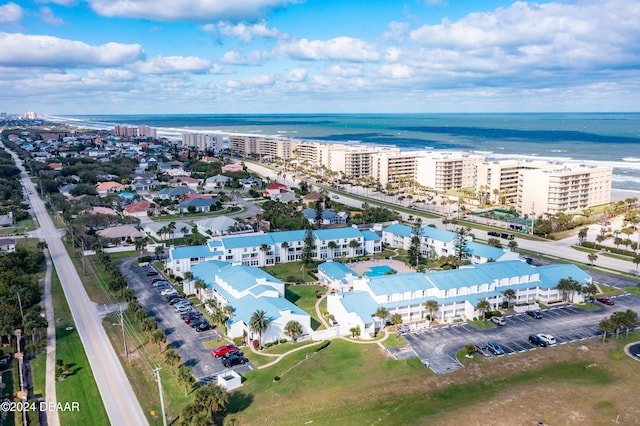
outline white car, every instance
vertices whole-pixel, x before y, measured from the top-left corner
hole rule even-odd
[[[160,294],[163,296],[166,296],[174,294],[178,294],[178,292],[177,290],[173,288],[168,288],[170,289],[166,289],[162,290]]]
[[[553,345],[557,343],[555,337],[549,334],[538,334],[538,338],[539,337],[546,342],[547,342],[548,345]]]

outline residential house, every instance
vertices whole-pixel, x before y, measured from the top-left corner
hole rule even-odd
[[[175,177],[169,180],[169,185],[175,187],[182,186],[186,186],[192,189],[197,190],[200,183],[198,179],[186,176],[182,176],[178,177]]]
[[[217,175],[207,178],[205,181],[204,190],[211,191],[217,189],[223,188],[228,182],[232,180],[232,179],[226,176],[221,175]]]
[[[349,217],[349,212],[336,212],[329,210],[321,210],[321,218],[320,225],[346,224]],[[312,224],[317,224],[316,211],[314,208],[309,208],[302,211],[303,216]]]
[[[222,204],[218,199],[214,198],[206,198],[201,197],[197,198],[191,198],[181,202],[177,207],[178,212],[182,214],[188,213],[207,212],[218,210],[221,208]]]
[[[14,252],[16,249],[16,239],[14,238],[0,238],[0,252]]]
[[[155,189],[159,184],[154,174],[140,174],[142,175],[135,176],[132,181],[131,186],[134,191],[139,192],[145,193]]]
[[[124,215],[126,216],[137,217],[141,218],[142,217],[147,217],[149,209],[150,209],[151,203],[145,200],[134,203],[124,206]]]
[[[13,214],[14,213],[10,212],[4,215],[0,215],[0,228],[6,228],[11,227],[15,225],[14,221]]]
[[[233,164],[229,164],[222,166],[221,171],[222,173],[231,172],[240,172],[244,171],[244,168],[241,163],[231,163]]]
[[[158,192],[157,198],[164,199],[177,200],[189,194],[196,194],[197,192],[193,189],[182,186],[178,187],[172,188],[165,188]]]
[[[111,227],[98,231],[97,233],[101,238],[109,240],[113,242],[117,241],[120,243],[132,243],[138,238],[145,238],[147,235],[135,228],[135,226],[129,225],[123,225],[119,226]]]
[[[151,222],[143,224],[143,232],[159,241],[167,241],[179,238],[183,238],[185,235],[190,234],[193,228],[191,223],[183,221],[177,221],[169,222],[166,221],[162,222]],[[168,232],[168,226],[172,223],[174,224],[174,228],[173,232]]]
[[[70,183],[59,187],[59,191],[63,196],[68,197],[72,197],[71,190],[72,190],[78,185],[76,184]]]
[[[240,234],[253,233],[254,231],[253,227],[241,223],[230,217],[222,215],[220,216],[203,219],[195,222],[199,233],[209,236],[221,236],[235,234]]]
[[[292,191],[285,185],[279,183],[275,183],[265,188],[263,192],[263,196],[270,199],[274,200],[278,200],[282,202],[287,202],[292,201],[296,199],[295,193]]]
[[[358,274],[341,262],[328,261],[318,266],[318,280],[324,283],[333,290],[344,291],[348,290],[352,285],[353,280],[358,279]]]
[[[124,191],[125,187],[121,183],[112,181],[105,182],[101,182],[96,185],[96,190],[99,196],[105,196],[110,193],[114,193]]]

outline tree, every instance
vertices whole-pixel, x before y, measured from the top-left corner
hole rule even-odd
[[[284,330],[284,333],[288,336],[295,342],[300,335],[302,335],[303,331],[301,324],[298,322],[293,320],[286,323]]]
[[[468,243],[467,238],[470,229],[463,227],[458,228],[454,242],[455,252],[456,252],[456,256],[460,262],[466,258],[468,253]]]
[[[587,257],[588,257],[589,263],[590,261],[591,266],[595,266],[595,261],[596,261],[598,257],[596,253],[590,252]]]
[[[439,308],[439,306],[438,301],[430,299],[432,300],[427,300],[425,303],[425,308],[429,313],[429,317],[430,323],[434,320],[433,316],[435,312],[437,312]]]
[[[586,296],[592,299],[598,292],[596,285],[592,283],[588,283],[582,287],[582,293]]]
[[[464,346],[464,353],[465,351],[466,355],[471,356],[475,351],[475,347],[473,344],[469,343]]]
[[[180,356],[177,351],[173,347],[169,345],[169,348],[165,351],[164,356],[164,360],[165,364],[166,364],[173,367],[177,365],[180,361]]]
[[[267,252],[269,251],[270,247],[268,244],[264,243],[259,247],[260,252],[262,253],[262,257],[263,259],[262,264],[263,266],[267,264],[266,259]]]
[[[633,258],[632,261],[636,266],[636,272],[638,272],[638,267],[640,264],[640,254],[636,254]]]
[[[172,245],[174,241],[175,232],[176,228],[176,223],[173,221],[171,221],[167,226],[167,230],[172,239]]]
[[[374,314],[374,316],[380,320],[380,325],[381,323],[380,330],[384,329],[385,322],[387,317],[389,314],[388,310],[385,307],[382,306],[378,307]]]
[[[218,385],[214,383],[209,383],[206,385],[201,387],[196,391],[195,400],[195,404],[202,409],[207,409],[210,413],[215,425],[216,423],[216,417],[218,413],[225,410],[229,402],[229,397],[226,391]]]
[[[402,324],[403,320],[402,319],[402,315],[399,313],[395,313],[391,315],[390,319],[390,323],[393,325],[398,325]]]
[[[315,222],[317,229],[321,228],[323,220],[323,208],[322,203],[319,199],[315,204]]]
[[[588,227],[584,227],[579,230],[578,235],[579,243],[582,244],[586,239],[589,228]]]
[[[307,268],[313,259],[314,242],[313,237],[313,232],[310,227],[306,230],[305,237],[303,243],[303,247],[301,255],[301,259],[304,268]]]
[[[627,309],[624,313],[624,326],[626,329],[626,337],[628,337],[630,327],[634,326],[638,321],[638,314],[634,311],[630,309]]]
[[[491,308],[490,303],[485,299],[483,299],[479,301],[475,307],[476,310],[481,312],[482,316],[482,319],[485,320],[485,315],[487,311]]]
[[[256,310],[252,315],[249,322],[249,329],[253,332],[259,334],[259,343],[262,348],[262,337],[270,325],[271,321],[267,316],[267,313],[263,310]]]
[[[196,289],[198,293],[199,298],[201,295],[202,290],[206,289],[206,283],[204,280],[200,279],[198,279],[194,284],[194,286]]]
[[[352,254],[351,254],[353,258],[356,254],[356,250],[360,247],[360,243],[356,239],[352,239],[349,243],[349,247],[351,248]]]
[[[361,329],[359,325],[353,327],[349,330],[352,334],[352,338],[354,338],[360,335],[361,333]]]
[[[283,253],[281,253],[281,257],[284,262],[288,261],[288,253],[289,243],[285,241],[281,243],[281,251],[282,249]]]
[[[517,241],[513,240],[511,240],[508,242],[508,246],[510,250],[515,252],[518,247],[518,245]]]
[[[178,369],[177,376],[177,382],[185,387],[185,396],[187,396],[190,388],[194,385],[195,381],[192,373],[191,368],[185,365],[181,365]]]
[[[581,287],[578,282],[570,277],[560,279],[555,289],[562,291],[562,300],[564,301],[569,299],[573,302],[573,294],[581,289]]]
[[[516,298],[516,291],[513,289],[507,289],[503,291],[503,297],[507,299],[507,306],[509,306],[510,305],[512,300]]]
[[[161,343],[165,342],[166,341],[166,337],[164,332],[160,329],[156,329],[151,333],[151,338],[152,342],[158,344],[158,350],[162,349],[161,348]]]
[[[337,247],[337,243],[336,245],[335,241],[329,241],[327,245],[330,255],[330,259],[333,259],[335,255],[335,250]]]
[[[608,317],[606,317],[601,320],[598,325],[599,329],[603,331],[603,343],[604,341],[605,343],[607,334],[613,331],[616,327],[612,320]]]

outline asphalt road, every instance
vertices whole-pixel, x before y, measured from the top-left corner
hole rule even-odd
[[[94,303],[90,301],[77,272],[42,201],[29,177],[25,172],[20,159],[9,150],[21,172],[21,178],[24,186],[30,194],[29,199],[33,211],[40,225],[41,236],[45,239],[72,314],[74,322],[87,356],[111,425],[132,425],[136,426],[148,424],[140,405],[115,352],[102,326],[102,321]]]
[[[529,335],[542,333],[554,335],[559,345],[598,337],[603,335],[598,326],[599,322],[613,312],[631,309],[640,313],[640,298],[630,294],[626,294],[612,298],[616,306],[607,306],[597,302],[593,302],[598,309],[591,311],[585,311],[570,305],[565,305],[541,310],[543,319],[535,319],[525,314],[505,315],[506,325],[484,330],[479,330],[466,323],[455,324],[435,327],[424,330],[407,333],[403,336],[409,343],[417,356],[436,373],[447,373],[461,367],[455,358],[455,353],[469,343],[485,347],[488,341],[495,341],[505,350],[505,356],[531,350],[552,350],[552,348],[539,348],[528,341]]]
[[[184,364],[192,368],[192,372],[196,380],[202,384],[216,380],[217,375],[227,370],[222,364],[220,360],[211,356],[211,350],[204,347],[206,342],[223,338],[222,334],[216,329],[201,332],[197,332],[184,322],[174,308],[165,301],[161,295],[161,291],[169,287],[155,289],[150,283],[151,279],[164,276],[152,266],[146,267],[133,266],[137,258],[133,257],[121,261],[118,266],[125,277],[130,287],[135,291],[139,302],[165,333],[170,344],[175,347],[183,360]],[[240,374],[256,368],[249,362],[248,364],[235,366],[232,368]],[[160,273],[156,276],[147,276],[148,272],[153,270]]]

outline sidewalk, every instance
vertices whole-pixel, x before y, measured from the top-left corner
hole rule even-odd
[[[52,263],[48,250],[44,250],[46,262],[46,269],[43,302],[44,302],[47,324],[46,372],[45,383],[45,398],[47,402],[53,402],[57,403],[56,384],[57,383],[55,375],[56,371],[56,340],[55,319],[53,310],[52,295],[51,291]],[[60,422],[57,410],[46,410],[47,426],[60,426]]]

